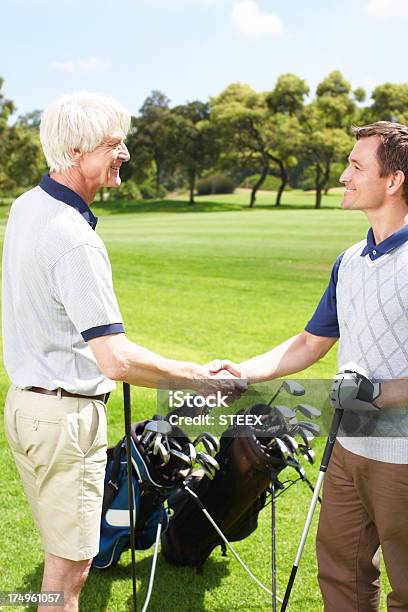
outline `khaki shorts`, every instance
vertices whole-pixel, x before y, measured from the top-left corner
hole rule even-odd
[[[60,557],[77,561],[93,558],[99,551],[99,535],[106,459],[107,435],[105,405],[101,401],[84,398],[73,398],[39,394],[11,386],[7,395],[5,407],[5,430],[33,515],[34,520],[41,535],[44,550]]]

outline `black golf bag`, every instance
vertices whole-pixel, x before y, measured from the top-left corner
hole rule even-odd
[[[164,512],[163,531],[168,527],[168,515],[163,506],[165,500],[184,477],[171,459],[166,466],[161,465],[157,458],[146,452],[139,439],[148,421],[147,420],[132,425],[131,436],[131,448],[133,472],[133,482],[135,517],[135,549],[147,549],[154,543],[160,512]],[[117,563],[122,553],[130,547],[130,535],[126,449],[125,437],[114,447],[108,449],[108,458],[105,477],[105,483],[100,536],[100,548],[97,556],[93,559],[92,566],[101,570]],[[179,428],[173,428],[174,434],[181,440],[188,439]]]
[[[187,481],[189,486],[196,494],[229,541],[237,541],[245,538],[257,528],[259,511],[263,508],[270,483],[272,471],[276,475],[287,466],[279,451],[265,450],[265,441],[270,438],[267,432],[259,431],[249,426],[233,426],[223,433],[219,452],[215,457],[220,467],[213,480],[195,475],[190,475]],[[167,531],[162,537],[162,551],[167,561],[176,565],[202,566],[214,548],[220,544],[225,551],[223,541],[189,494],[180,487],[169,496],[168,503],[173,512]],[[259,407],[255,406],[250,411],[256,414]],[[261,410],[266,409],[269,413],[269,407],[261,405]]]

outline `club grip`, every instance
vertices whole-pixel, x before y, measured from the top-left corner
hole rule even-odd
[[[285,593],[282,605],[280,612],[284,612],[286,610],[289,599],[298,568],[298,566],[293,566]]]
[[[343,414],[343,409],[337,408],[334,413],[329,435],[327,440],[322,459],[320,469],[321,472],[326,472],[329,464],[331,455],[333,450],[336,439]]]

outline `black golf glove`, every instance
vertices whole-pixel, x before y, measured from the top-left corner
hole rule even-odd
[[[335,408],[346,409],[355,409],[359,410],[364,409],[364,403],[367,404],[366,409],[378,408],[374,403],[381,393],[381,384],[370,381],[365,372],[355,364],[351,363],[342,367],[340,372],[333,378],[329,397],[332,404]]]

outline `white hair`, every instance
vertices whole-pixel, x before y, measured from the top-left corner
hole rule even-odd
[[[85,92],[63,95],[57,99],[46,108],[41,116],[40,133],[41,144],[48,164],[51,171],[63,172],[74,166],[75,162],[70,155],[70,150],[77,149],[85,153],[93,150],[117,130],[123,131],[123,139],[126,135],[130,126],[130,115],[122,105],[113,98],[101,94]]]

